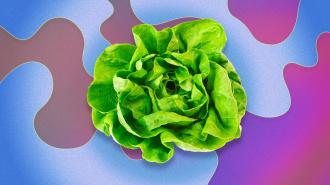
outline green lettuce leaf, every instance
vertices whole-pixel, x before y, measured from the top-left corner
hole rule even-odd
[[[174,145],[183,150],[195,152],[207,152],[217,150],[233,139],[240,137],[241,131],[240,122],[246,111],[247,98],[240,79],[234,67],[222,52],[226,42],[226,35],[221,25],[210,19],[203,19],[183,23],[158,31],[151,25],[143,24],[135,26],[132,30],[136,46],[128,44],[117,44],[107,47],[95,63],[94,80],[89,87],[87,95],[88,102],[92,109],[92,120],[96,129],[113,138],[121,146],[131,149],[141,149],[143,158],[149,162],[163,163],[171,159],[174,154]]]

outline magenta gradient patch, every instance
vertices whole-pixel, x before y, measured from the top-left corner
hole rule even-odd
[[[297,16],[299,0],[267,0],[269,1],[261,0],[228,0],[229,9],[233,15],[242,21],[246,25],[257,40],[264,43],[271,44],[275,44],[280,42],[287,38],[293,29]]]

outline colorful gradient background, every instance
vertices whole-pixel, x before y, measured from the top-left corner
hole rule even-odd
[[[292,0],[170,0],[166,1],[156,0],[125,0],[65,1],[39,0],[31,2],[14,0],[0,3],[0,184],[41,184],[99,185],[106,184],[125,185],[130,184],[199,184],[296,185],[330,185],[330,83],[330,1]],[[134,24],[145,23],[156,24],[158,28],[172,26],[183,21],[204,17],[213,18],[224,26],[228,37],[228,43],[225,49],[226,54],[234,64],[241,77],[248,94],[248,111],[242,122],[243,133],[241,138],[232,142],[215,152],[205,153],[191,153],[177,149],[174,159],[164,165],[151,164],[142,160],[139,151],[123,150],[112,140],[95,131],[90,120],[90,112],[85,99],[86,89],[92,78],[95,60],[105,47],[111,44],[121,42],[132,42],[130,29]]]

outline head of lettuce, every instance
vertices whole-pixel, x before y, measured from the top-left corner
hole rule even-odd
[[[143,158],[149,162],[163,163],[171,159],[174,154],[174,144],[185,151],[202,152],[213,151],[223,146],[228,142],[240,136],[241,132],[240,122],[246,111],[246,95],[241,83],[240,79],[233,66],[222,52],[226,42],[226,35],[221,25],[210,19],[202,19],[179,24],[174,27],[158,31],[151,25],[143,24],[133,27],[132,31],[136,45],[124,44],[115,44],[105,49],[96,62],[94,73],[94,80],[89,87],[87,96],[88,102],[92,109],[92,119],[96,129],[113,138],[118,144],[130,149],[141,149]]]

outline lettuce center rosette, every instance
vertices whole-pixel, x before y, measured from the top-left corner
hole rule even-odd
[[[118,144],[129,149],[141,149],[143,159],[152,162],[163,163],[171,159],[174,154],[174,144],[185,151],[202,152],[214,151],[234,139],[240,137],[241,131],[240,122],[246,111],[246,95],[238,75],[233,66],[222,52],[226,42],[226,35],[221,25],[210,19],[202,19],[179,24],[173,27],[157,31],[153,26],[146,24],[136,25],[132,30],[136,46],[129,44],[115,44],[105,49],[96,62],[94,73],[94,80],[89,87],[87,100],[92,109],[92,119],[96,129],[113,138]]]

